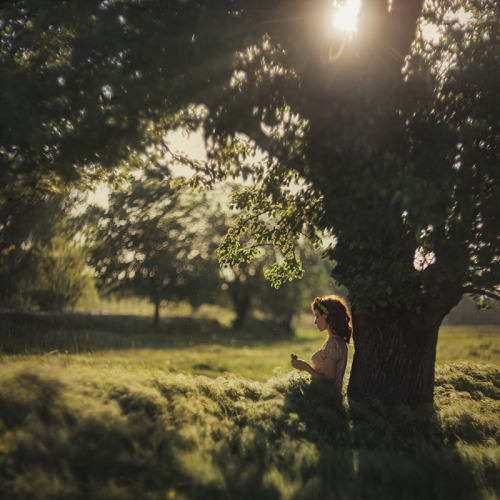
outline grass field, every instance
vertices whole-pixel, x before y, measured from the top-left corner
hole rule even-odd
[[[437,362],[440,363],[460,360],[479,361],[485,363],[489,363],[500,366],[500,325],[448,325],[441,328],[439,335],[437,354]]]
[[[476,326],[446,326],[440,331],[435,407],[415,412],[403,408],[388,413],[379,407],[367,408],[331,393],[321,384],[312,384],[289,367],[290,350],[307,359],[323,340],[315,329],[300,327],[294,336],[263,321],[237,333],[212,321],[171,317],[154,331],[145,317],[78,316],[34,318],[24,315],[3,315],[1,322],[0,395],[0,498],[153,499],[317,499],[500,499],[500,327]]]

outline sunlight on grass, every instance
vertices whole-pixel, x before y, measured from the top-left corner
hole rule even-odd
[[[468,360],[476,362],[482,362],[494,364],[500,366],[500,325],[445,325],[440,330],[437,351],[437,363],[462,360]]]

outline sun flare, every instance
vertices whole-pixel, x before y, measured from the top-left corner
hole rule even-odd
[[[357,31],[357,18],[359,11],[361,7],[361,0],[346,0],[344,4],[335,11],[333,22],[334,27],[338,28],[352,34]]]

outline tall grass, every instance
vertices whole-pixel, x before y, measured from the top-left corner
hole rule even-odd
[[[500,373],[495,368],[464,363],[444,366],[438,369],[435,407],[416,412],[401,409],[388,414],[381,409],[363,407],[331,392],[327,385],[310,383],[295,373],[283,373],[263,383],[230,376],[216,378],[168,373],[134,364],[126,368],[113,365],[100,369],[80,363],[65,364],[56,358],[36,365],[26,361],[0,366],[0,497],[5,498],[40,498],[145,499],[166,498],[207,499],[396,498],[446,498],[455,499],[496,498],[500,490],[500,427],[498,416],[500,397]]]

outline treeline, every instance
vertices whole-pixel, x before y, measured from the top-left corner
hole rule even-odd
[[[295,315],[307,308],[312,296],[339,291],[330,277],[330,266],[305,238],[294,251],[299,255],[305,272],[302,279],[287,282],[278,289],[272,288],[266,276],[275,263],[284,261],[283,250],[277,247],[260,246],[258,258],[236,267],[221,268],[216,251],[231,235],[232,222],[238,212],[227,207],[232,186],[226,185],[222,191],[194,191],[180,179],[168,177],[158,169],[139,176],[131,176],[119,186],[110,189],[104,204],[88,204],[84,193],[74,190],[62,193],[43,194],[32,193],[28,196],[9,196],[4,192],[0,212],[0,308],[4,310],[31,311],[64,311],[73,309],[80,303],[93,296],[143,297],[154,305],[154,323],[158,324],[162,303],[187,302],[196,308],[204,304],[218,304],[234,311],[234,328],[241,328],[253,310],[271,317],[280,326],[290,328]],[[464,297],[460,304],[444,319],[447,324],[500,324],[500,308],[495,301],[486,301],[482,310],[471,297]],[[252,241],[248,236],[248,247],[257,249],[259,241]]]
[[[195,307],[205,304],[220,304],[234,310],[234,328],[242,327],[250,313],[258,309],[282,326],[289,329],[294,315],[303,311],[314,295],[334,292],[336,288],[329,275],[329,265],[305,238],[293,251],[299,256],[305,271],[303,279],[287,282],[278,289],[272,288],[266,276],[276,262],[282,262],[288,249],[258,245],[259,241],[248,240],[248,247],[259,253],[258,258],[235,267],[221,268],[216,250],[231,233],[230,229],[236,212],[229,209],[227,201],[232,186],[225,186],[222,192],[193,190],[180,179],[162,174],[160,170],[130,176],[117,188],[110,188],[107,200],[101,204],[87,204],[83,194],[76,191],[19,198],[3,199],[0,230],[0,280],[3,285],[0,292],[0,307],[5,310],[21,310],[61,311],[74,309],[87,295],[144,297],[154,305],[154,323],[158,323],[162,303],[187,302]]]

